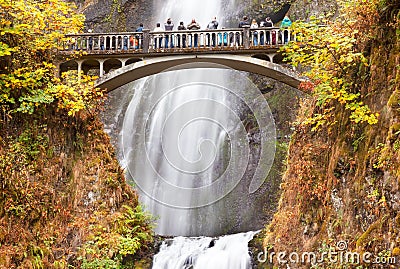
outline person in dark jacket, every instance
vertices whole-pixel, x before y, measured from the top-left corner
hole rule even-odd
[[[260,23],[260,27],[264,27],[271,28],[274,26],[272,21],[270,17],[267,17],[265,20]],[[266,38],[266,44],[271,44],[271,31],[267,31],[265,32]],[[265,33],[261,32],[260,41],[261,39],[261,44],[264,45],[264,34]],[[276,35],[274,31],[273,33],[274,37]]]
[[[172,31],[174,26],[174,24],[172,22],[171,18],[168,18],[166,23],[164,25],[165,31]],[[171,40],[171,48],[175,47],[174,46],[173,41],[173,36],[172,34],[170,35],[166,35],[165,38],[165,48],[166,48],[170,47],[168,46],[169,44],[169,40]]]
[[[241,28],[243,28],[247,26],[250,26],[250,21],[249,23],[248,18],[247,16],[243,16],[243,18],[239,23],[238,27]]]
[[[241,28],[243,28],[250,27],[250,23],[247,16],[243,16],[243,18],[239,23],[238,27]],[[240,41],[240,36],[238,32],[236,35],[236,44],[238,45],[242,45]],[[242,39],[243,41],[243,37],[242,35]]]
[[[178,34],[177,36],[178,38],[177,43],[178,41],[178,47],[181,47],[181,43],[182,43],[182,47],[185,48],[186,48],[186,34],[181,34],[183,35]],[[186,30],[186,27],[184,26],[184,22],[181,21],[177,29],[180,31],[182,31]]]

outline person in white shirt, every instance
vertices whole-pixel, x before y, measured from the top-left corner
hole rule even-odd
[[[258,32],[256,31],[252,31],[253,33],[253,46],[258,46]],[[250,25],[250,26],[251,29],[255,29],[259,27],[257,21],[254,19],[253,19]]]
[[[154,47],[155,49],[163,47],[162,46],[162,35],[160,34],[155,34],[154,37]],[[153,32],[161,32],[165,31],[161,28],[161,24],[159,23],[157,23],[155,28],[154,28]]]

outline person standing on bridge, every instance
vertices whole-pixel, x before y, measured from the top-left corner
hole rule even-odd
[[[216,17],[214,17],[209,24],[208,24],[206,29],[209,30],[214,30],[218,28],[218,20],[217,22]],[[214,33],[210,33],[212,34],[207,34],[208,39],[208,43],[210,46],[210,37],[211,35],[212,45],[214,48],[216,44],[216,34]]]
[[[210,30],[214,29],[217,29],[218,27],[218,20],[217,22],[216,17],[213,17],[210,23],[208,24],[206,29],[212,29]]]
[[[260,27],[272,28],[274,26],[272,21],[270,17],[267,17],[265,20],[260,23]],[[271,31],[265,31],[266,40],[266,44],[271,44]],[[261,32],[260,41],[261,45],[264,45],[264,32]],[[274,35],[276,34],[274,33],[273,33]]]
[[[198,30],[200,29],[200,25],[194,20],[196,19],[192,19],[191,23],[187,26],[187,29],[190,30]],[[191,48],[194,44],[194,47],[197,47],[198,45],[198,34],[196,33],[192,35],[191,34],[192,38],[190,46]]]
[[[243,18],[239,23],[238,27],[241,28],[243,28],[250,27],[250,22],[249,24],[248,18],[247,16],[243,16]],[[236,44],[238,45],[242,45],[240,41],[240,37],[241,37],[243,41],[243,32],[242,34],[238,33],[236,33]]]
[[[159,50],[162,46],[162,35],[160,34],[154,34],[154,47],[155,49],[159,48]],[[163,28],[162,30],[161,25],[160,23],[157,23],[155,28],[154,28],[153,32],[163,32]]]
[[[285,15],[285,16],[281,23],[281,28],[287,28],[291,26],[292,24],[292,23],[289,17],[287,16],[289,15]],[[287,44],[289,39],[289,30],[285,29],[283,30],[284,38],[284,44]]]
[[[94,49],[93,48],[93,36],[89,36],[88,39],[88,45],[87,49],[90,50]],[[91,29],[92,28],[88,29],[88,33],[90,34],[94,31]]]
[[[135,38],[134,43],[136,44],[134,44],[136,49],[141,48],[143,48],[143,35],[136,35]],[[137,28],[135,32],[143,32],[144,27],[143,23],[140,23],[138,28]],[[130,45],[133,46],[133,44]]]
[[[248,17],[247,16],[243,16],[243,18],[239,23],[238,27],[240,28],[244,28],[245,27],[250,26],[250,24],[248,20]]]
[[[181,47],[186,48],[186,34],[179,34],[177,35],[178,39],[178,47]],[[177,29],[180,31],[182,31],[186,30],[186,27],[184,26],[184,22],[181,21]],[[182,46],[181,44],[182,42]]]
[[[137,27],[136,32],[143,32],[144,27],[143,23],[140,23],[138,29]]]
[[[253,35],[253,46],[258,46],[258,32],[254,30]],[[254,19],[253,19],[251,24],[250,27],[251,29],[255,29],[259,27],[257,21]]]
[[[171,18],[168,18],[166,23],[164,25],[165,31],[172,31],[174,26],[174,24],[172,22]],[[166,35],[165,38],[165,48],[169,48],[169,40],[171,40],[171,48],[173,48],[174,47],[173,42],[173,35]]]

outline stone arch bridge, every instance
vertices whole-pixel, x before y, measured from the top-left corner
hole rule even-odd
[[[96,86],[111,91],[127,83],[140,78],[172,69],[203,68],[228,68],[260,74],[277,80],[296,88],[304,79],[288,68],[284,67],[279,49],[288,42],[296,40],[296,36],[291,33],[289,29],[271,28],[241,28],[237,29],[177,31],[153,32],[146,30],[139,32],[113,33],[88,33],[67,35],[59,44],[61,48],[58,53],[58,68],[60,73],[69,70],[74,70],[99,76]]]

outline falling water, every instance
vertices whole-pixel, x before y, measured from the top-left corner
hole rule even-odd
[[[261,222],[257,217],[262,214],[254,208],[261,208],[254,199],[263,195],[266,187],[263,183],[274,160],[275,146],[275,126],[270,109],[257,88],[244,73],[228,69],[223,66],[207,66],[212,68],[195,68],[189,64],[128,84],[116,99],[118,113],[111,118],[119,123],[112,127],[119,130],[119,156],[128,176],[139,192],[139,196],[144,207],[156,217],[156,233],[163,235],[186,236],[215,236],[234,232],[260,229]],[[154,268],[228,268],[248,269],[250,265],[247,244],[255,232],[248,232],[215,238],[208,237],[188,238],[178,237],[163,244],[159,253],[154,258]],[[158,4],[158,22],[163,22],[170,17],[176,22],[183,21],[187,24],[194,17],[204,29],[212,17],[222,18],[221,11],[222,0],[185,1],[171,0],[164,1],[156,0]]]
[[[258,124],[266,136],[274,136],[273,120],[263,98],[254,97],[254,90],[249,80],[240,72],[221,69],[207,69],[203,70],[184,70],[165,72],[136,84],[135,94],[126,110],[120,140],[124,158],[122,162],[132,177],[141,194],[141,201],[151,213],[157,217],[156,232],[163,235],[185,235],[190,236],[223,234],[238,215],[237,211],[246,207],[233,204],[247,203],[248,184],[239,184],[246,173],[251,157],[248,132],[242,122],[245,108],[259,114]],[[274,139],[264,147],[264,152],[274,153]],[[227,75],[231,80],[226,80]],[[230,193],[235,189],[236,193]]]
[[[125,117],[123,142],[124,156],[128,163],[129,172],[133,175],[136,183],[143,193],[142,201],[153,214],[158,217],[156,230],[159,234],[170,235],[197,235],[202,233],[201,222],[196,221],[195,208],[209,202],[203,201],[206,197],[198,190],[212,184],[212,175],[215,170],[213,165],[216,159],[221,160],[222,156],[219,150],[224,142],[226,132],[221,126],[222,122],[230,120],[220,116],[226,114],[227,107],[223,103],[225,98],[223,93],[212,85],[203,83],[206,73],[189,71],[185,70],[161,74],[147,81],[146,86],[136,92],[135,97],[125,113],[134,117]],[[204,222],[208,229],[212,229],[213,219],[213,214],[210,214],[208,221]],[[213,193],[209,191],[205,194],[213,198]]]
[[[272,116],[268,106],[258,90],[243,73],[218,66],[211,68],[193,68],[193,66],[179,66],[172,70],[166,70],[162,73],[133,83],[133,97],[125,111],[119,139],[120,159],[140,193],[141,201],[156,218],[156,233],[164,235],[183,235],[188,236],[217,235],[260,228],[262,222],[257,211],[253,193],[260,187],[272,165],[275,149],[275,128]],[[186,1],[171,0],[165,1],[158,0],[156,4],[158,17],[161,22],[169,17],[185,21],[193,16],[203,25],[216,15],[219,19],[222,0]],[[248,112],[253,113],[253,121],[246,119]]]

